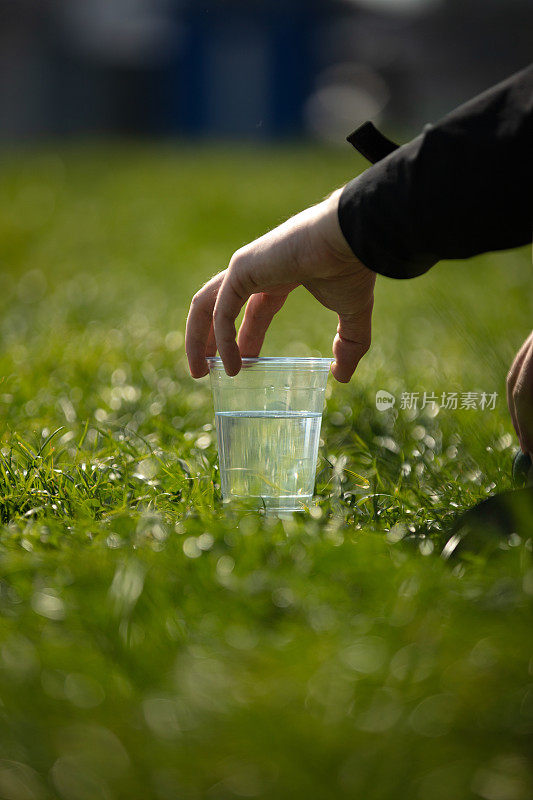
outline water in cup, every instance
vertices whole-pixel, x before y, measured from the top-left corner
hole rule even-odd
[[[267,357],[243,358],[241,371],[236,377],[227,376],[220,358],[209,356],[208,361],[214,402],[219,456],[221,488],[224,501],[235,499],[253,500],[257,506],[278,514],[300,510],[309,504],[313,494],[322,415],[327,380],[331,359]]]
[[[256,498],[262,500],[266,508],[295,508],[310,500],[313,493],[322,414],[318,412],[287,412],[263,410],[257,411],[216,412],[215,416],[219,448],[222,493],[224,497]]]

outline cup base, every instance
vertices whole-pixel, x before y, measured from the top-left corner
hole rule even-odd
[[[248,504],[252,501],[257,506],[258,510],[263,509],[266,515],[290,516],[293,512],[302,512],[308,509],[312,505],[313,495],[302,495],[275,497],[247,496],[231,495],[230,497],[224,498],[224,505],[228,504],[234,501],[242,501]]]

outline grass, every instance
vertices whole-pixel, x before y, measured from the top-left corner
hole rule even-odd
[[[244,506],[226,511],[220,501],[210,387],[187,377],[182,331],[189,298],[203,280],[225,265],[234,249],[339,185],[364,167],[351,153],[295,148],[264,150],[124,145],[12,151],[3,155],[0,185],[1,460],[0,465],[0,797],[9,800],[264,798],[378,798],[526,800],[533,794],[532,752],[533,708],[531,641],[533,579],[531,538],[515,536],[491,553],[482,549],[448,563],[439,556],[453,517],[489,493],[509,487],[514,438],[504,399],[506,370],[531,325],[530,254],[525,250],[442,264],[415,282],[378,281],[373,346],[349,387],[329,384],[318,471],[316,508],[291,520],[273,521]],[[298,289],[269,332],[264,354],[329,354],[336,321]],[[401,392],[454,392],[498,392],[495,410],[401,409]],[[376,411],[376,390],[389,390],[398,398],[393,411]]]

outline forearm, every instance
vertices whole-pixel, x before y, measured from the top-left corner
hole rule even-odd
[[[457,109],[435,125],[427,126],[422,134],[373,166],[345,187],[339,199],[339,222],[344,235],[355,255],[370,268],[379,273],[397,278],[407,278],[422,274],[442,258],[466,258],[478,253],[518,246],[531,241],[533,211],[531,187],[533,183],[533,68],[530,67]]]

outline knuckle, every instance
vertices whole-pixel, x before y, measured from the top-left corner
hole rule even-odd
[[[240,297],[244,297],[253,292],[254,286],[254,281],[252,273],[252,262],[244,248],[235,253],[230,262],[228,269],[228,280],[229,284],[235,293]]]
[[[246,252],[245,252],[244,248],[239,248],[232,256],[229,263],[229,270],[233,273],[243,268],[247,260]]]

